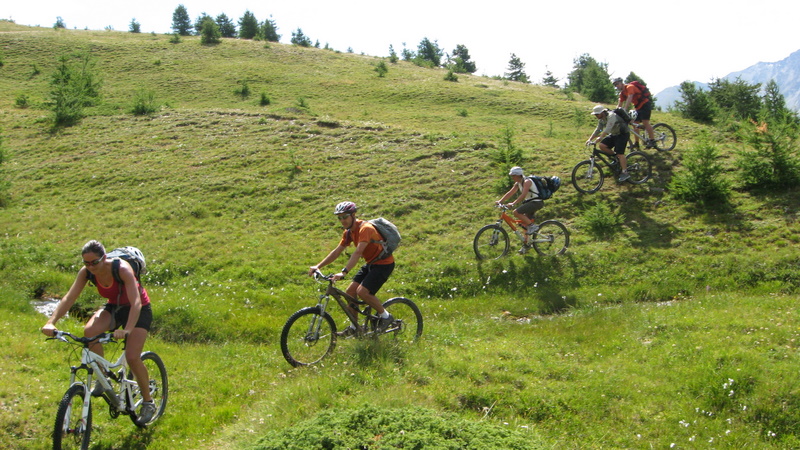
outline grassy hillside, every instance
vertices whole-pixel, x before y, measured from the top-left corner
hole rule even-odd
[[[672,199],[668,182],[682,169],[682,157],[703,134],[717,142],[735,187],[734,153],[742,147],[733,136],[659,112],[653,119],[670,123],[680,136],[677,150],[652,155],[657,169],[653,181],[637,187],[607,181],[601,193],[582,197],[568,184],[572,167],[587,155],[582,144],[593,128],[589,102],[558,90],[461,74],[457,82],[444,81],[445,72],[399,62],[382,78],[373,70],[380,58],[252,41],[226,40],[216,46],[201,46],[197,37],[170,44],[170,36],[31,28],[0,21],[0,89],[0,130],[5,157],[0,169],[11,201],[0,212],[0,265],[5,331],[20,330],[21,338],[3,333],[1,369],[9,382],[0,388],[2,447],[43,448],[67,378],[65,352],[37,332],[45,319],[29,306],[34,298],[63,295],[78,270],[80,247],[89,239],[100,239],[109,247],[134,244],[146,252],[150,270],[145,282],[154,301],[156,324],[149,346],[163,356],[172,375],[173,395],[164,420],[143,434],[122,421],[111,422],[98,407],[95,439],[99,448],[245,448],[264,436],[263,448],[280,448],[281,430],[312,429],[320,410],[354,414],[367,403],[384,415],[429,414],[480,426],[512,440],[521,435],[533,447],[612,447],[797,446],[797,317],[792,301],[797,292],[798,193],[754,194],[734,189],[729,206],[701,208]],[[345,198],[359,203],[363,217],[386,216],[399,225],[404,236],[396,271],[380,298],[401,295],[418,301],[428,322],[421,345],[397,348],[373,343],[343,343],[324,368],[291,371],[278,350],[279,329],[294,310],[313,304],[319,287],[303,274],[335,245],[340,234],[331,207]],[[472,238],[479,227],[497,219],[491,204],[505,188],[507,167],[494,163],[497,153],[510,145],[522,149],[526,171],[560,175],[565,184],[540,215],[568,223],[573,236],[569,253],[556,259],[517,255],[480,265],[472,252]],[[53,130],[47,108],[50,76],[62,55],[89,51],[103,80],[102,99],[78,125]],[[602,204],[621,217],[621,225],[607,234],[594,235],[586,225],[588,212]],[[152,117],[133,116],[128,112],[137,90],[151,89],[162,106]],[[97,295],[86,291],[80,301],[87,309],[100,305]],[[80,331],[82,317],[64,320],[61,326]],[[14,106],[21,94],[30,99],[28,109]],[[434,430],[418,439],[435,443]],[[251,96],[236,94],[245,82]],[[262,92],[272,101],[260,106]]]

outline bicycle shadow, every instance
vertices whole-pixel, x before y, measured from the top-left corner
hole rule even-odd
[[[477,266],[478,273],[482,279],[492,279],[489,289],[495,293],[501,293],[513,296],[530,298],[537,301],[535,311],[542,315],[555,315],[576,307],[579,303],[577,297],[569,293],[580,285],[578,276],[573,275],[579,270],[572,255],[568,253],[557,256],[543,256],[536,254],[528,254],[523,257],[515,254],[505,257],[502,261],[508,261],[508,265],[499,266],[496,261],[484,263],[479,262]]]

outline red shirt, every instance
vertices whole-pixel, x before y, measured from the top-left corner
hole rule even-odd
[[[383,249],[382,245],[376,241],[383,241],[383,238],[373,225],[366,221],[356,219],[353,225],[350,229],[344,231],[342,238],[339,245],[344,246],[348,246],[352,243],[356,246],[361,242],[368,242],[368,243],[362,255],[365,260],[369,263],[380,254]],[[388,257],[371,263],[379,265],[390,264],[394,262],[393,254]]]
[[[127,293],[123,286],[115,280],[117,279],[112,279],[112,285],[108,287],[103,286],[99,283],[95,283],[99,294],[103,297],[107,299],[109,303],[116,304],[119,297],[119,305],[125,306],[129,306],[130,302],[127,296]],[[144,306],[150,303],[148,295],[145,289],[140,285],[138,285],[141,301],[141,305]],[[122,291],[120,296],[120,287]]]
[[[620,102],[624,104],[624,103],[629,96],[633,105],[637,110],[641,108],[650,100],[642,96],[642,91],[633,84],[625,84],[623,89],[620,91],[619,98]]]

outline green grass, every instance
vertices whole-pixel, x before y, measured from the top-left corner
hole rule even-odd
[[[385,446],[403,437],[402,428],[381,428],[381,417],[412,425],[415,415],[428,420],[412,438],[446,449],[443,437],[467,438],[485,433],[513,441],[521,434],[535,448],[797,447],[797,334],[800,327],[794,303],[799,278],[797,190],[768,194],[743,191],[734,168],[739,143],[719,132],[659,111],[654,119],[670,123],[679,134],[677,150],[654,154],[655,180],[638,187],[608,182],[598,194],[582,197],[569,185],[571,167],[587,156],[582,144],[592,129],[589,102],[558,90],[460,74],[457,82],[444,81],[445,72],[398,62],[381,78],[373,70],[379,58],[307,48],[230,39],[210,48],[191,36],[170,44],[170,36],[31,28],[0,21],[1,71],[0,125],[4,159],[0,172],[9,185],[7,207],[0,209],[1,334],[0,447],[46,448],[57,402],[67,386],[68,351],[37,332],[45,320],[29,306],[33,298],[64,295],[78,270],[80,247],[91,238],[110,246],[135,245],[145,251],[150,272],[145,278],[157,318],[147,346],[164,357],[173,387],[166,417],[145,433],[96,409],[96,448],[264,448],[305,432],[326,436],[335,432],[324,420],[346,421],[363,414],[379,417],[361,432],[380,432]],[[395,347],[383,342],[343,342],[322,368],[291,369],[279,353],[278,335],[289,314],[314,302],[320,287],[304,275],[340,238],[331,208],[345,198],[359,203],[364,217],[386,216],[399,226],[404,238],[396,272],[379,297],[406,296],[418,302],[427,321],[420,345]],[[540,214],[567,223],[572,233],[570,252],[556,259],[513,255],[500,261],[477,263],[471,249],[474,232],[497,218],[492,206],[508,169],[492,162],[510,135],[528,172],[559,175],[565,183]],[[53,130],[46,107],[49,77],[62,54],[88,50],[96,58],[103,83],[101,102],[76,126]],[[731,200],[722,207],[700,207],[671,198],[668,182],[683,169],[681,155],[705,134],[717,142],[725,178],[732,183]],[[135,97],[143,91],[152,92],[161,109],[144,117],[128,113]],[[600,203],[619,215],[620,224],[613,233],[594,233]],[[101,303],[88,289],[78,302],[90,311]],[[80,332],[83,318],[63,320],[61,327]],[[448,433],[441,423],[455,422],[469,434]],[[18,96],[26,95],[28,108],[15,107]],[[246,81],[251,96],[236,95]]]

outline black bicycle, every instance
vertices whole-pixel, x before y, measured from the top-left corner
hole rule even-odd
[[[589,194],[597,192],[603,185],[606,176],[603,169],[603,165],[617,178],[622,174],[618,158],[616,154],[612,156],[600,151],[595,144],[589,159],[579,162],[572,170],[572,184],[579,192]],[[630,177],[625,181],[635,185],[645,183],[651,176],[651,164],[647,154],[635,150],[627,155],[627,170]]]
[[[318,281],[328,281],[328,286],[324,293],[320,295],[316,306],[303,308],[294,313],[284,325],[280,338],[281,349],[285,359],[294,367],[316,364],[333,351],[339,336],[360,338],[387,335],[399,340],[413,341],[421,336],[423,329],[423,317],[417,305],[409,299],[402,297],[395,297],[384,302],[383,306],[395,319],[383,330],[378,330],[378,318],[366,303],[352,297],[345,292],[335,287],[332,275],[324,275],[317,270],[313,277]],[[335,322],[327,310],[331,296],[335,299],[350,321],[350,327],[339,333]],[[359,315],[364,317],[363,322],[359,324]]]

